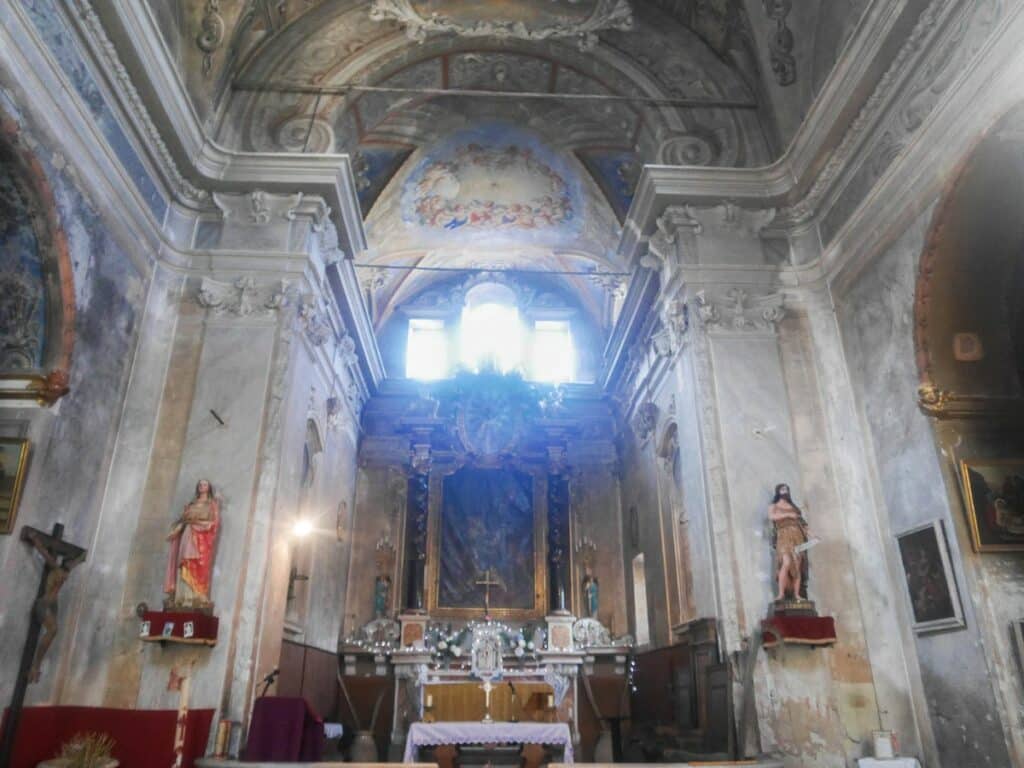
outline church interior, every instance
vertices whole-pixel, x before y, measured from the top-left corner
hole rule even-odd
[[[776,768],[1011,768],[1024,760],[1024,214],[1024,1],[1005,0],[11,0],[0,9],[0,766],[211,767],[403,762],[452,767],[635,763]]]

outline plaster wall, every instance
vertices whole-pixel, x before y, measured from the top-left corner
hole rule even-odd
[[[1007,597],[1007,609],[1020,599],[1004,563],[987,561],[972,554],[963,534],[962,514],[955,501],[955,486],[948,486],[944,471],[947,460],[939,453],[931,427],[916,405],[917,374],[912,331],[915,282],[930,212],[926,211],[835,300],[851,379],[870,439],[881,498],[889,518],[886,547],[892,576],[888,598],[902,603],[909,622],[908,601],[894,537],[901,532],[936,519],[942,520],[950,543],[950,554],[964,609],[965,629],[914,636],[914,645],[941,766],[977,764],[1004,766],[1012,765],[1000,713],[1007,711],[992,687],[1002,678],[992,666],[990,633],[1005,634],[1003,626],[981,627],[988,601]]]
[[[672,640],[666,579],[668,573],[664,556],[656,461],[653,434],[642,439],[631,430],[623,434],[621,489],[622,494],[623,524],[622,530],[624,561],[631,564],[638,553],[644,555],[648,618],[652,647],[661,647],[671,644]],[[637,624],[635,599],[628,598],[630,631],[635,637]],[[632,566],[625,569],[625,595],[633,596],[635,592]]]
[[[59,633],[43,665],[41,682],[29,688],[26,703],[76,702],[83,695],[80,689],[64,684],[69,666],[81,675],[81,663],[72,662],[71,644],[75,634],[69,630],[78,618],[96,626],[111,606],[95,607],[87,600],[109,579],[118,580],[117,561],[107,560],[102,537],[101,512],[115,436],[123,416],[122,407],[146,300],[147,280],[101,218],[108,201],[95,199],[75,168],[58,152],[59,145],[23,107],[24,103],[6,74],[0,72],[0,111],[16,130],[20,141],[36,155],[36,170],[54,195],[57,218],[65,233],[74,274],[76,324],[69,393],[50,409],[14,408],[0,411],[0,436],[28,438],[32,444],[24,487],[13,534],[0,538],[0,690],[13,690],[29,618],[43,563],[16,535],[25,524],[48,532],[57,521],[65,525],[64,539],[89,549],[87,561],[72,573],[60,596]]]
[[[349,566],[344,631],[347,635],[374,618],[374,582],[378,571],[375,559],[377,542],[386,536],[395,545],[397,554],[395,568],[392,572],[392,584],[389,613],[399,612],[404,596],[404,584],[396,577],[402,550],[399,546],[405,519],[406,474],[400,469],[395,467],[367,466],[359,469],[356,478],[356,500],[351,532],[351,560]]]
[[[681,492],[684,512],[687,521],[690,562],[686,564],[691,582],[694,616],[698,618],[713,617],[718,614],[711,541],[711,530],[704,478],[704,462],[700,444],[699,416],[693,358],[690,354],[682,354],[677,361],[674,398],[679,441],[679,459],[681,463]]]
[[[308,558],[304,564],[309,581],[296,583],[294,600],[300,603],[298,624],[290,629],[298,633],[294,640],[332,653],[336,649],[346,602],[345,588],[349,566],[349,529],[355,494],[355,448],[357,428],[348,403],[343,404],[338,419],[333,422],[327,417],[325,399],[338,395],[338,386],[328,379],[328,372],[316,363],[319,350],[300,337],[292,365],[282,449],[282,461],[275,515],[275,536],[290,537],[291,522],[302,516],[313,524],[314,532],[300,545],[308,548]],[[308,491],[303,504],[302,488],[303,451],[309,422],[315,424],[323,449],[314,459],[313,485]],[[288,546],[289,566],[295,556],[294,541]]]
[[[597,549],[592,570],[600,585],[598,618],[610,631],[614,637],[630,632],[627,615],[627,595],[623,569],[622,548],[626,546],[622,537],[622,518],[618,479],[611,466],[582,466],[570,480],[570,513],[572,520],[574,541],[579,542],[585,535],[595,543]],[[578,616],[585,616],[582,586],[584,575],[578,554],[574,554],[576,575],[572,589],[574,596],[574,613]]]

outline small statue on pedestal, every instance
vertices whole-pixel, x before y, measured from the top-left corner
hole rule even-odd
[[[809,539],[809,529],[801,511],[792,501],[788,484],[776,485],[772,503],[768,511],[768,516],[773,525],[773,545],[775,552],[775,564],[777,587],[776,604],[803,604],[810,603],[807,599],[807,559],[805,553]]]
[[[593,576],[588,570],[583,581],[584,605],[587,617],[595,619],[598,617],[599,599],[599,582],[596,576]]]
[[[377,573],[374,583],[374,619],[382,619],[386,617],[389,610],[392,582],[390,574],[394,565],[395,555],[395,549],[388,536],[384,535],[377,541],[375,559]]]
[[[215,496],[213,485],[207,479],[200,479],[196,485],[194,498],[185,505],[182,514],[172,527],[166,539],[171,543],[164,583],[165,609],[189,609],[212,613],[213,605],[210,599],[211,581],[219,522],[219,502]]]
[[[376,577],[374,589],[374,615],[376,619],[384,618],[387,612],[388,603],[391,585],[391,580],[386,574],[380,574]]]

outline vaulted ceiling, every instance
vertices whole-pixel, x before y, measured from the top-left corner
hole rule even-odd
[[[516,266],[555,271],[615,270],[618,233],[643,163],[750,167],[770,162],[794,131],[869,0],[476,0],[149,0],[199,113],[222,144],[254,152],[345,152],[351,156],[372,251],[363,258],[384,266]],[[431,184],[471,190],[472,166],[508,160],[468,148],[482,143],[514,150],[520,168],[538,172],[523,183],[554,179],[569,215],[552,223],[544,191],[486,201],[485,210],[460,208],[454,196],[439,212]],[[379,269],[365,275],[379,323],[398,305],[441,278]],[[615,282],[573,275],[560,278],[600,326],[609,327],[614,311]],[[473,226],[478,219],[490,234],[483,240]],[[434,204],[429,221],[419,215]]]

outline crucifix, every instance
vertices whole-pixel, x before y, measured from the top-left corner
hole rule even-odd
[[[484,573],[483,578],[473,582],[478,586],[484,586],[485,590],[485,618],[490,618],[490,587],[495,586],[502,587],[502,583],[492,575],[492,569],[488,568]]]
[[[44,567],[36,598],[32,606],[28,630],[14,690],[9,707],[8,719],[0,747],[0,768],[8,768],[13,751],[14,741],[28,683],[38,681],[41,663],[57,634],[58,602],[58,593],[69,577],[71,571],[85,560],[86,550],[63,540],[63,525],[57,523],[49,535],[29,526],[22,527],[20,538],[23,542],[31,544],[44,560]]]

